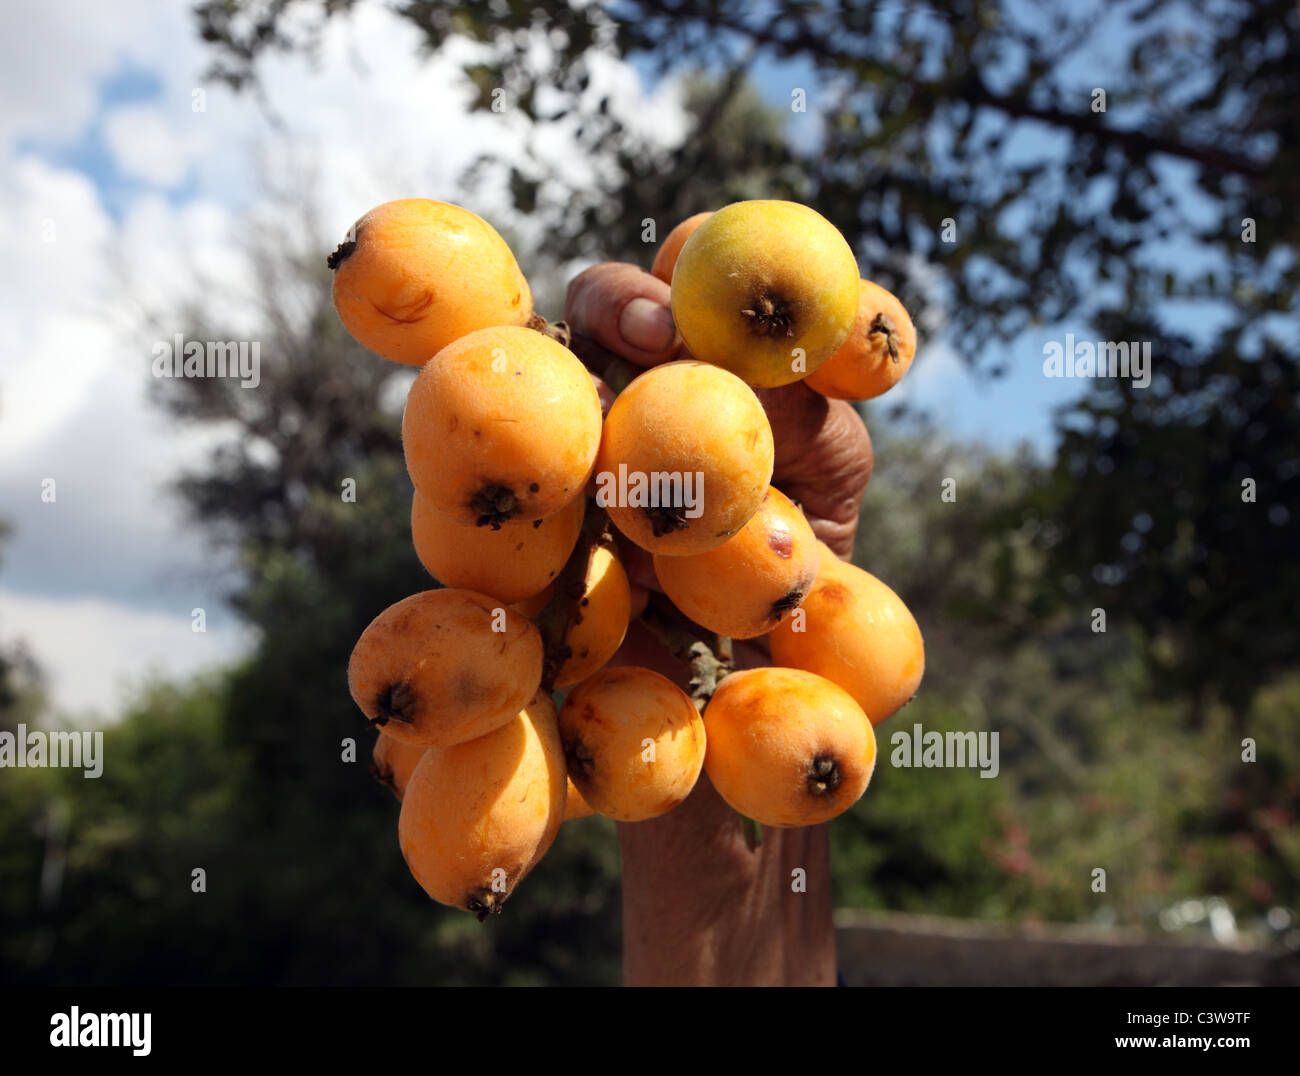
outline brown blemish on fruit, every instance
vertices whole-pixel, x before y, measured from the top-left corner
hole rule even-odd
[[[462,673],[456,680],[453,689],[453,694],[457,702],[464,706],[470,706],[484,696],[483,685],[474,677],[468,673]],[[502,639],[502,650],[504,650],[505,640]]]
[[[591,704],[586,704],[583,708],[580,717],[580,721],[585,724],[591,724],[603,727],[609,727],[610,723],[607,719],[598,715]]]
[[[853,599],[853,595],[851,590],[838,582],[828,581],[817,588],[817,594],[819,598],[840,605],[849,605]]]
[[[789,529],[782,524],[778,524],[768,531],[767,539],[769,547],[782,559],[790,559],[793,552],[793,537]]]

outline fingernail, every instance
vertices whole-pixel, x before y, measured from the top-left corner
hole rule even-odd
[[[628,302],[620,315],[619,332],[624,342],[630,346],[646,352],[662,352],[671,345],[675,334],[675,326],[668,308],[647,298],[637,297]]]

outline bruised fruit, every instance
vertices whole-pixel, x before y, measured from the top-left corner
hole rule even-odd
[[[809,207],[786,201],[758,200],[734,203],[714,213],[695,230],[681,250],[671,281],[671,310],[687,350],[697,358],[730,370],[755,387],[774,387],[798,381],[824,363],[849,336],[858,308],[858,266],[848,242],[830,222]]]
[[[849,337],[832,356],[806,379],[807,386],[830,398],[858,401],[877,397],[892,388],[910,368],[915,352],[917,338],[912,320],[900,302],[892,293],[870,281],[859,280],[859,301],[857,317]]]
[[[564,821],[568,821],[591,816],[597,813],[583,798],[580,792],[573,783],[571,778],[567,778],[567,791]]]
[[[876,761],[876,743],[872,725],[848,693],[824,678],[802,670],[776,667],[738,671],[724,678],[703,713],[708,742],[705,769],[718,794],[738,812],[762,824],[775,827],[800,827],[826,822],[854,804],[868,786]]]
[[[839,685],[852,695],[874,725],[889,717],[914,697],[924,672],[924,648],[921,632],[911,612],[894,591],[871,574],[838,559],[824,544],[819,544],[821,567],[818,578],[797,615],[782,623],[769,635],[772,659],[776,663],[815,672]]]
[[[540,332],[528,328],[506,327],[479,330],[451,343],[426,364],[410,389],[403,417],[402,436],[406,465],[414,486],[432,507],[464,525],[497,526],[508,521],[534,521],[555,514],[583,493],[600,443],[602,412],[597,390],[584,366],[567,348]]]
[[[781,492],[770,487],[756,512],[742,530],[715,548],[691,557],[654,556],[655,573],[663,591],[682,613],[711,632],[734,638],[750,638],[767,633],[802,602],[816,578],[820,562],[817,539],[801,510]]]
[[[557,512],[538,522],[505,522],[498,529],[465,526],[433,508],[417,490],[413,497],[411,513],[412,540],[419,558],[426,570],[443,585],[471,589],[511,604],[541,592],[556,578],[576,544],[587,501],[580,495]]]
[[[769,421],[756,395],[737,375],[695,360],[680,360],[652,368],[636,378],[619,394],[608,412],[596,465],[597,500],[626,538],[652,553],[691,555],[716,547],[747,524],[765,495],[772,475],[774,445]]]
[[[665,238],[655,256],[650,273],[665,283],[671,284],[674,269],[682,248],[685,243],[700,225],[711,216],[712,212],[703,212],[694,215],[679,223]]]
[[[415,594],[390,606],[368,625],[353,649],[348,668],[348,683],[353,698],[371,723],[395,739],[417,746],[446,746],[484,735],[511,720],[538,689],[542,673],[543,645],[539,631],[529,620],[489,596],[462,589],[441,589]]]
[[[690,697],[667,678],[651,670],[630,666],[620,666],[600,671],[572,690],[560,712],[560,729],[570,777],[588,804],[597,812],[619,821],[638,821],[664,814],[686,798],[698,780],[706,749],[704,725]]]
[[[363,216],[327,262],[334,271],[333,302],[344,325],[362,345],[392,361],[420,367],[450,342],[475,330],[496,325],[525,325],[533,313],[530,288],[506,242],[486,221],[462,207],[427,199],[403,199],[382,204]]]
[[[405,743],[387,735],[381,729],[373,749],[371,773],[383,784],[391,790],[400,802],[411,773],[427,748]]]
[[[517,716],[494,731],[468,742],[428,750],[411,775],[403,801],[398,825],[401,851],[416,880],[435,901],[474,912],[480,920],[499,912],[504,901],[549,848],[564,817],[567,781],[554,704],[546,692],[539,692]]]

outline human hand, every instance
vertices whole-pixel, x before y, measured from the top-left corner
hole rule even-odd
[[[835,969],[826,826],[768,831],[759,850],[748,849],[737,813],[724,803],[703,774],[689,798],[668,814],[643,822],[618,824],[623,867],[624,977],[627,985],[834,985]],[[772,426],[775,448],[772,484],[801,505],[817,536],[844,560],[851,556],[861,499],[872,472],[873,455],[867,430],[853,407],[798,384],[756,391]],[[617,358],[644,368],[688,356],[669,312],[669,286],[633,265],[606,262],[582,272],[568,285],[564,317],[574,335],[572,347],[591,369],[602,370]],[[611,663],[651,667],[685,686],[684,669],[636,619],[657,587],[651,555],[626,541],[619,544],[633,590],[633,623],[623,646]],[[768,664],[763,640],[735,646],[737,666]],[[797,867],[806,871],[807,892],[794,892],[790,874]],[[615,394],[597,379],[603,406],[607,409]]]

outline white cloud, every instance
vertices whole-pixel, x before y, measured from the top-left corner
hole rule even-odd
[[[6,328],[0,364],[0,469],[83,402],[91,384],[111,358],[100,344],[105,308],[103,257],[113,230],[92,183],[80,174],[51,167],[33,156],[11,157],[0,173],[0,232],[6,236],[8,256],[0,261],[0,308]]]
[[[21,137],[57,143],[76,137],[98,108],[98,84],[117,70],[124,59],[134,58],[143,66],[153,66],[167,51],[149,53],[149,44],[157,45],[159,36],[175,32],[177,17],[190,22],[183,5],[157,5],[145,0],[116,0],[112,3],[96,3],[83,0],[45,0],[5,10],[6,30],[0,51],[0,146]]]
[[[165,188],[177,187],[185,180],[191,156],[179,131],[160,108],[152,105],[134,104],[113,109],[106,118],[104,132],[106,143],[115,156],[118,166],[125,175]]]
[[[224,622],[209,609],[205,633],[195,632],[189,610],[173,615],[141,611],[126,604],[94,599],[50,599],[0,591],[0,641],[21,635],[45,676],[51,706],[56,712],[114,716],[147,675],[182,679],[214,664],[232,661],[248,651],[253,641],[253,634],[227,617]]]

